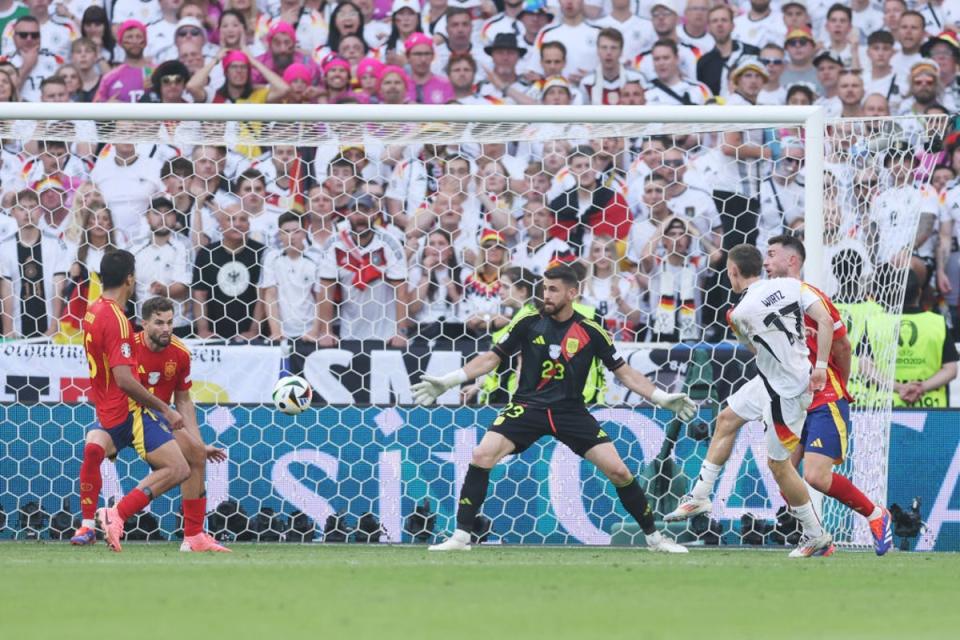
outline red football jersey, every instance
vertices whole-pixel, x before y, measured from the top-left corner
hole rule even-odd
[[[89,305],[83,320],[84,343],[89,367],[91,383],[90,396],[93,402],[100,425],[105,428],[113,427],[125,421],[135,404],[117,385],[112,375],[112,367],[128,364],[135,372],[137,364],[134,348],[133,327],[116,301],[102,297]]]
[[[145,337],[141,331],[135,335],[136,354],[139,365],[140,382],[152,393],[167,404],[171,402],[175,391],[185,391],[191,389],[190,368],[191,361],[189,349],[177,337],[172,337],[170,344],[162,350],[154,352],[146,344]]]
[[[834,357],[830,354],[827,359],[827,382],[823,389],[815,393],[809,410],[843,398],[853,403],[853,398],[849,393],[841,376]],[[807,283],[803,283],[807,288],[819,297],[828,311],[834,323],[833,341],[843,338],[847,333],[846,327],[839,312],[828,297],[823,292]],[[806,328],[814,330],[807,332],[806,339],[811,365],[815,365],[818,359],[817,348],[817,323],[809,316],[805,314],[804,321]]]

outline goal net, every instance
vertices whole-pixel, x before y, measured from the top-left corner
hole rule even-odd
[[[597,369],[584,398],[652,498],[657,517],[672,510],[698,474],[720,405],[755,372],[752,356],[733,341],[724,317],[734,298],[723,272],[725,251],[745,241],[765,251],[772,236],[791,234],[803,238],[808,256],[804,277],[831,296],[843,313],[854,351],[850,390],[857,397],[842,470],[879,503],[885,501],[893,368],[906,273],[932,257],[929,225],[937,200],[928,186],[930,145],[946,123],[933,117],[829,121],[815,108],[689,107],[685,108],[577,107],[546,111],[514,107],[433,109],[204,105],[34,105],[1,109],[0,279],[4,337],[0,353],[0,538],[60,538],[71,533],[79,515],[77,482],[84,431],[96,419],[88,400],[89,372],[78,332],[87,304],[100,296],[99,261],[108,249],[123,248],[137,256],[137,288],[128,314],[138,323],[143,302],[159,294],[174,299],[174,331],[192,351],[192,395],[205,441],[226,451],[228,463],[207,463],[208,528],[222,540],[426,542],[452,529],[458,491],[475,444],[514,390],[516,361],[428,408],[413,407],[410,386],[424,373],[443,373],[488,348],[519,309],[536,302],[538,277],[554,263],[572,263],[583,275],[581,310],[605,325],[628,362],[668,389],[688,391],[701,407],[689,425],[653,409]],[[489,543],[631,543],[636,532],[605,478],[561,444],[544,439],[497,467],[475,533]],[[717,486],[714,513],[673,528],[682,543],[782,545],[796,535],[765,462],[762,425],[746,425]],[[128,530],[133,539],[169,539],[180,534],[179,490],[157,498]],[[304,376],[314,388],[314,406],[294,418],[276,411],[270,399],[273,383],[288,373]],[[149,471],[131,450],[104,464],[103,501],[114,501]],[[862,520],[828,499],[823,506],[825,521],[839,541],[854,545],[869,541]],[[160,371],[140,371],[147,387],[176,373],[174,362]]]

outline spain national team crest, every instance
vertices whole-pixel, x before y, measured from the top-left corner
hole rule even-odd
[[[569,358],[576,354],[580,347],[580,342],[578,338],[570,337],[566,339],[565,346],[565,351]]]
[[[560,356],[561,350],[559,345],[550,344],[548,349],[549,357],[555,360]]]
[[[174,361],[167,361],[164,365],[163,374],[165,379],[170,380],[175,376],[177,368],[177,363]]]

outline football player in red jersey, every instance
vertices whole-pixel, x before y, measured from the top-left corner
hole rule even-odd
[[[877,555],[884,555],[892,546],[892,523],[889,511],[880,505],[876,505],[846,477],[833,472],[833,465],[842,463],[846,456],[849,419],[849,406],[853,399],[846,390],[850,369],[851,349],[840,314],[826,295],[807,284],[820,297],[834,321],[834,334],[830,352],[826,360],[827,384],[814,395],[797,449],[793,453],[793,462],[797,467],[802,460],[804,480],[817,491],[834,498],[866,518],[869,523]],[[682,520],[710,511],[713,486],[723,465],[731,454],[741,424],[730,424],[721,413],[697,482],[689,495],[683,497],[678,508],[664,517],[668,521]],[[805,258],[803,243],[795,236],[781,235],[769,239],[764,268],[769,277],[800,278]],[[809,317],[804,316],[807,329],[807,343],[812,364],[822,368],[822,358],[817,354],[816,333]]]
[[[206,507],[205,474],[207,461],[222,462],[226,460],[226,454],[223,450],[204,444],[196,418],[196,410],[190,397],[191,379],[191,355],[186,345],[173,335],[174,303],[167,297],[155,297],[144,302],[141,310],[143,330],[135,335],[135,350],[141,382],[153,394],[168,404],[172,401],[184,420],[184,429],[177,431],[174,436],[190,466],[190,476],[181,486],[184,540],[180,551],[212,551],[225,552],[229,551],[203,530]]]
[[[89,306],[83,320],[84,344],[90,371],[91,395],[98,420],[87,433],[79,481],[83,523],[71,541],[75,544],[91,544],[95,539],[94,526],[102,527],[108,547],[119,552],[124,522],[147,506],[150,500],[185,481],[190,476],[190,468],[171,432],[185,428],[180,414],[147,390],[138,380],[132,325],[122,311],[135,289],[135,258],[129,251],[119,250],[104,254],[101,264],[102,297]],[[154,470],[113,507],[96,509],[101,487],[100,466],[105,457],[113,457],[126,446],[133,446],[139,454]]]

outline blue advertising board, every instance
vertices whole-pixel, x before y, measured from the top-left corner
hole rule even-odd
[[[495,414],[492,408],[331,407],[311,409],[294,418],[261,406],[206,406],[200,408],[204,439],[227,450],[229,462],[208,465],[207,480],[209,509],[230,499],[247,514],[301,512],[314,520],[321,532],[328,517],[338,511],[354,524],[364,513],[374,513],[384,527],[383,542],[410,542],[405,521],[425,499],[437,515],[435,533],[442,534],[452,526],[457,490],[469,463],[472,449]],[[492,487],[481,512],[492,521],[491,540],[507,543],[608,544],[615,526],[629,520],[609,482],[565,447],[544,438],[521,455],[508,457],[491,475]],[[79,511],[76,485],[84,432],[94,417],[90,406],[79,404],[0,404],[0,507],[6,515],[6,527],[0,526],[0,538],[23,537],[23,507],[33,501],[48,515],[64,509]],[[960,550],[960,411],[896,412],[891,432],[888,500],[909,508],[914,498],[920,498],[920,515],[928,528],[908,544],[923,550]],[[669,438],[663,421],[670,416],[649,410],[611,407],[593,411],[630,467],[641,472],[659,514],[672,507],[696,476],[707,447],[702,431],[682,429],[678,438]],[[782,503],[765,464],[762,429],[747,425],[718,484],[713,517],[729,532],[735,532],[744,514],[771,521]],[[149,469],[132,451],[124,451],[115,465],[104,462],[104,496],[117,496],[133,488]],[[164,537],[177,530],[178,489],[150,503]],[[723,542],[736,542],[738,536],[726,535]]]

